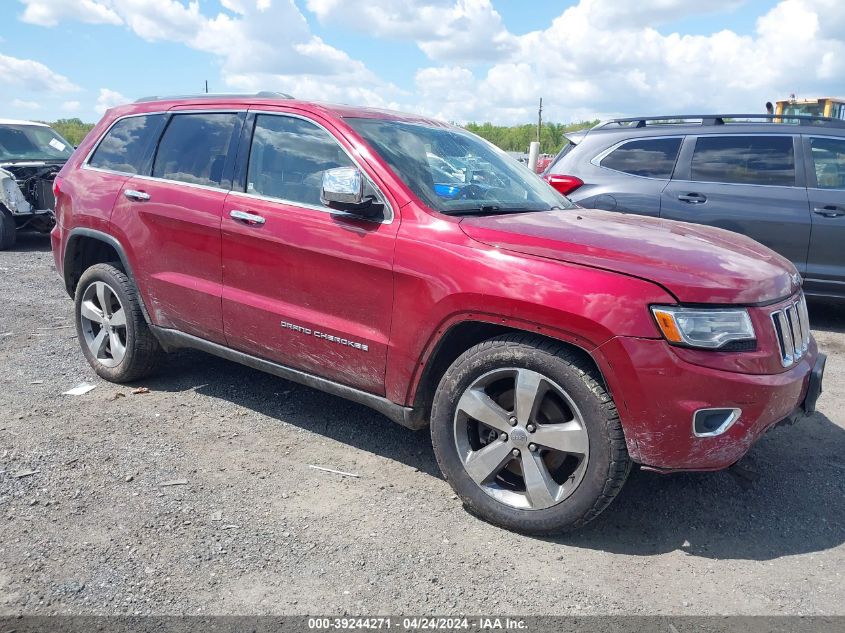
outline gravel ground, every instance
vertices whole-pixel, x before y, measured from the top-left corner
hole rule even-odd
[[[23,236],[15,252],[0,252],[0,614],[256,614],[347,613],[691,614],[845,614],[845,385],[845,305],[813,304],[810,312],[821,348],[830,356],[819,412],[796,426],[773,430],[753,449],[748,462],[761,476],[750,490],[742,490],[727,473],[664,476],[637,471],[612,506],[583,532],[560,538],[529,538],[498,529],[467,515],[439,474],[426,432],[410,432],[361,406],[196,352],[174,353],[160,375],[139,385],[117,386],[98,379],[82,357],[72,325],[72,306],[55,273],[46,236]],[[59,395],[84,381],[96,388],[81,397]],[[309,468],[313,464],[358,474],[352,478]],[[132,393],[140,385],[150,393]]]

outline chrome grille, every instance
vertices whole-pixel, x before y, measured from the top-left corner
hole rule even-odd
[[[810,330],[808,313],[805,298],[802,294],[798,300],[777,311],[773,312],[771,316],[779,346],[781,362],[784,367],[789,367],[801,359],[808,349],[810,338]]]

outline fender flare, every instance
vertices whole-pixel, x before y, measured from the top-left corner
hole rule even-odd
[[[450,330],[467,322],[481,323],[503,327],[528,334],[533,334],[558,341],[579,349],[591,357],[600,345],[577,334],[557,327],[542,325],[515,317],[486,312],[482,310],[467,310],[453,313],[447,316],[431,331],[409,381],[405,395],[405,402],[415,402],[430,364]]]
[[[141,309],[147,323],[152,324],[150,317],[125,250],[120,242],[113,236],[98,230],[82,227],[76,227],[69,232],[64,251],[63,266],[62,274],[68,294],[73,297],[68,273],[71,255],[73,251],[72,247],[79,238],[85,237],[100,241],[114,249],[125,272],[135,286],[138,296]]]

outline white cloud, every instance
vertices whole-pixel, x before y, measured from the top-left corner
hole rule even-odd
[[[53,25],[62,20],[76,19],[85,22],[110,22],[122,25],[144,40],[178,42],[194,49],[212,54],[219,60],[224,83],[235,88],[250,86],[267,90],[295,90],[295,96],[305,98],[324,98],[328,94],[340,100],[349,101],[362,98],[384,103],[383,94],[397,92],[394,88],[371,73],[364,64],[351,58],[344,52],[331,46],[313,34],[293,0],[221,0],[224,10],[212,15],[203,14],[198,0],[85,0],[76,14],[77,0],[19,0],[27,5],[22,19],[40,24]]]
[[[0,54],[0,90],[17,89],[35,92],[64,93],[77,91],[81,89],[73,83],[66,77],[53,71],[43,64],[34,60],[22,59]]]
[[[781,98],[792,92],[818,96],[841,93],[841,77],[845,76],[845,5],[829,0],[783,0],[757,20],[755,31],[744,36],[726,29],[705,36],[664,33],[643,24],[636,14],[648,15],[661,9],[675,15],[730,8],[737,3],[729,0],[708,0],[693,7],[678,0],[643,0],[635,5],[607,0],[584,0],[566,10],[546,29],[516,37],[517,50],[482,73],[465,66],[458,72],[450,65],[418,71],[415,78],[420,99],[414,105],[429,114],[460,121],[475,120],[510,123],[534,121],[539,97],[544,97],[545,120],[576,120],[619,115],[683,113],[697,111],[762,111],[764,102]]]
[[[121,24],[119,16],[110,7],[110,2],[93,0],[20,0],[25,6],[21,19],[26,22],[43,26],[55,26],[63,19],[72,19],[89,23]]]
[[[116,91],[106,88],[101,88],[95,105],[94,110],[97,114],[101,116],[110,108],[130,102],[131,99]]]
[[[752,32],[739,33],[727,28],[703,35],[675,34],[665,27],[675,19],[717,13],[729,27],[731,13],[744,0],[639,0],[635,3],[616,0],[583,0],[565,10],[544,29],[522,34],[511,32],[490,0],[303,0],[321,23],[357,30],[373,38],[412,41],[432,62],[425,68],[409,67],[406,73],[414,78],[413,93],[404,92],[376,76],[366,65],[314,34],[293,0],[221,0],[219,12],[205,14],[200,0],[20,0],[26,6],[23,19],[45,25],[72,19],[120,24],[144,40],[177,42],[216,58],[224,84],[240,90],[282,90],[298,97],[410,109],[454,121],[487,120],[503,123],[534,121],[538,97],[544,97],[545,120],[569,120],[621,114],[649,114],[700,111],[762,110],[763,104],[794,92],[807,96],[840,92],[845,69],[845,4],[838,0],[783,0],[760,15]],[[16,79],[33,76],[33,86],[74,87],[68,80],[42,67],[13,72]],[[0,57],[0,81],[6,58]]]
[[[639,0],[635,2],[615,0],[581,0],[580,9],[589,16],[589,21],[593,24],[615,29],[631,29],[665,24],[684,17],[734,9],[741,5],[746,0],[698,0],[694,3],[687,0]]]
[[[41,108],[40,102],[33,101],[29,101],[16,98],[12,100],[11,105],[14,108],[24,110],[37,110]]]
[[[494,8],[490,0],[426,0],[405,2],[392,0],[307,0],[306,5],[323,23],[341,25],[377,37],[414,40],[423,52],[434,60],[454,62],[491,61],[505,57],[515,49],[515,39],[505,28],[501,16]]]

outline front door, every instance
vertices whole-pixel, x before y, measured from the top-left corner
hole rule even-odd
[[[810,293],[841,296],[845,295],[845,222],[845,137],[805,137],[805,154],[807,158],[809,208],[811,213],[812,227],[805,284],[805,288]]]
[[[256,113],[243,184],[228,195],[223,211],[223,321],[228,344],[236,349],[374,393],[384,394],[384,379],[393,300],[393,251],[398,222],[387,203],[383,220],[368,220],[332,211],[320,203],[322,173],[328,169],[356,164],[328,129],[297,115]]]
[[[686,139],[673,178],[661,194],[661,217],[718,227],[746,235],[788,258],[803,274],[806,268],[811,222],[807,206],[807,194],[803,182],[804,169],[796,157],[795,140],[792,135],[703,135]]]

